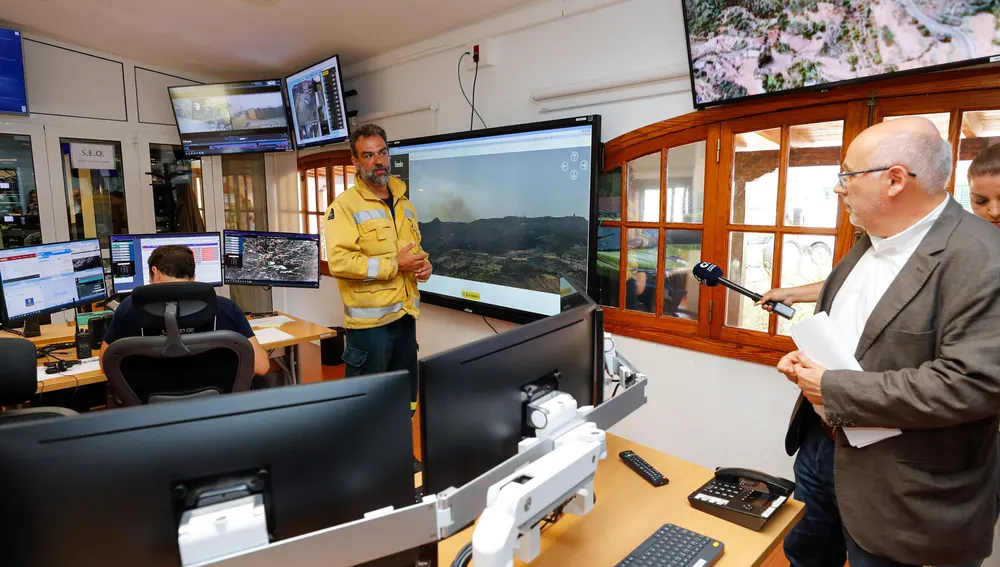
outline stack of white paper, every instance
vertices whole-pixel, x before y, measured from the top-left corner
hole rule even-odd
[[[267,317],[256,319],[251,319],[250,322],[252,328],[263,328],[272,327],[277,328],[284,324],[293,322],[293,319],[282,315]]]
[[[858,362],[844,344],[828,316],[824,311],[803,320],[791,328],[791,335],[798,348],[810,359],[822,367],[833,370],[863,370]],[[849,442],[854,447],[861,448],[902,433],[899,429],[868,428],[843,428]]]
[[[267,328],[254,329],[254,333],[259,342],[262,346],[266,346],[267,344],[294,339],[294,336],[290,334],[275,328],[265,327]]]

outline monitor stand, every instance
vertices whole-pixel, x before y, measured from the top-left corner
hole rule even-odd
[[[24,320],[23,336],[28,338],[41,336],[40,325],[40,318],[36,316],[37,317],[29,317]]]

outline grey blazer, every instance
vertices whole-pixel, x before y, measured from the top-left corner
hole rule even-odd
[[[854,353],[864,371],[826,371],[822,381],[823,403],[830,426],[900,428],[904,434],[858,450],[850,446],[842,432],[838,431],[835,453],[835,488],[842,521],[853,539],[866,551],[913,565],[958,564],[991,555],[998,489],[997,445],[1000,399],[1000,230],[962,209],[953,198],[874,309]],[[829,312],[838,289],[872,243],[866,236],[837,264],[821,291],[816,310]],[[786,437],[786,450],[790,456],[798,449],[808,419],[819,419],[801,395],[795,406]]]

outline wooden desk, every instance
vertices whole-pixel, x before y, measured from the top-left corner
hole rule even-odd
[[[615,565],[664,524],[671,523],[721,541],[726,547],[717,567],[756,567],[762,565],[804,513],[804,504],[791,499],[770,520],[762,531],[756,532],[692,508],[687,501],[687,496],[713,477],[713,471],[610,434],[607,438],[608,457],[599,464],[595,482],[596,503],[592,511],[584,517],[565,515],[555,524],[542,531],[540,556],[532,563],[531,567],[607,567]],[[635,451],[670,479],[669,485],[654,488],[620,461],[618,453],[627,449]],[[439,565],[450,565],[463,546],[471,541],[472,527],[438,544]]]
[[[334,336],[333,330],[284,313],[278,313],[293,320],[276,328],[291,335],[293,338],[267,343],[260,344],[266,351],[285,347],[292,348],[305,343]],[[76,375],[58,376],[39,382],[36,394],[85,385],[106,382],[106,377],[100,370]],[[75,337],[75,327],[70,323],[45,325],[41,327],[41,336],[28,339],[38,347],[65,342],[73,342]],[[75,353],[72,349],[59,353],[53,353],[62,358],[75,358]],[[44,365],[45,359],[39,359],[39,366]],[[9,333],[0,333],[0,337],[10,335]],[[100,351],[93,352],[95,356],[100,356]],[[253,329],[255,320],[251,319],[250,322]],[[290,362],[294,368],[294,358]]]

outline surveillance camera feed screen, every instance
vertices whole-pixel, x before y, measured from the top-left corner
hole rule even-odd
[[[286,78],[286,92],[290,104],[296,143],[301,148],[342,141],[348,138],[348,126],[345,116],[343,91],[339,69],[338,56],[333,57]]]
[[[586,283],[591,195],[592,125],[583,125],[556,129],[390,148],[392,172],[408,184],[410,198],[416,208],[423,247],[434,266],[434,275],[419,288],[430,293],[544,316],[560,313],[560,277]]]
[[[832,1],[801,0],[796,2],[758,1],[684,0],[684,11],[688,34],[696,107],[737,100],[745,97],[984,58],[1000,53],[997,41],[1000,18],[995,2],[978,0],[854,0]]]
[[[293,146],[279,79],[253,82],[177,87],[169,88],[172,105],[185,153],[189,156],[195,156],[293,150]]]
[[[226,285],[249,285],[318,288],[320,275],[319,260],[319,235],[225,230],[224,235],[224,275]]]

